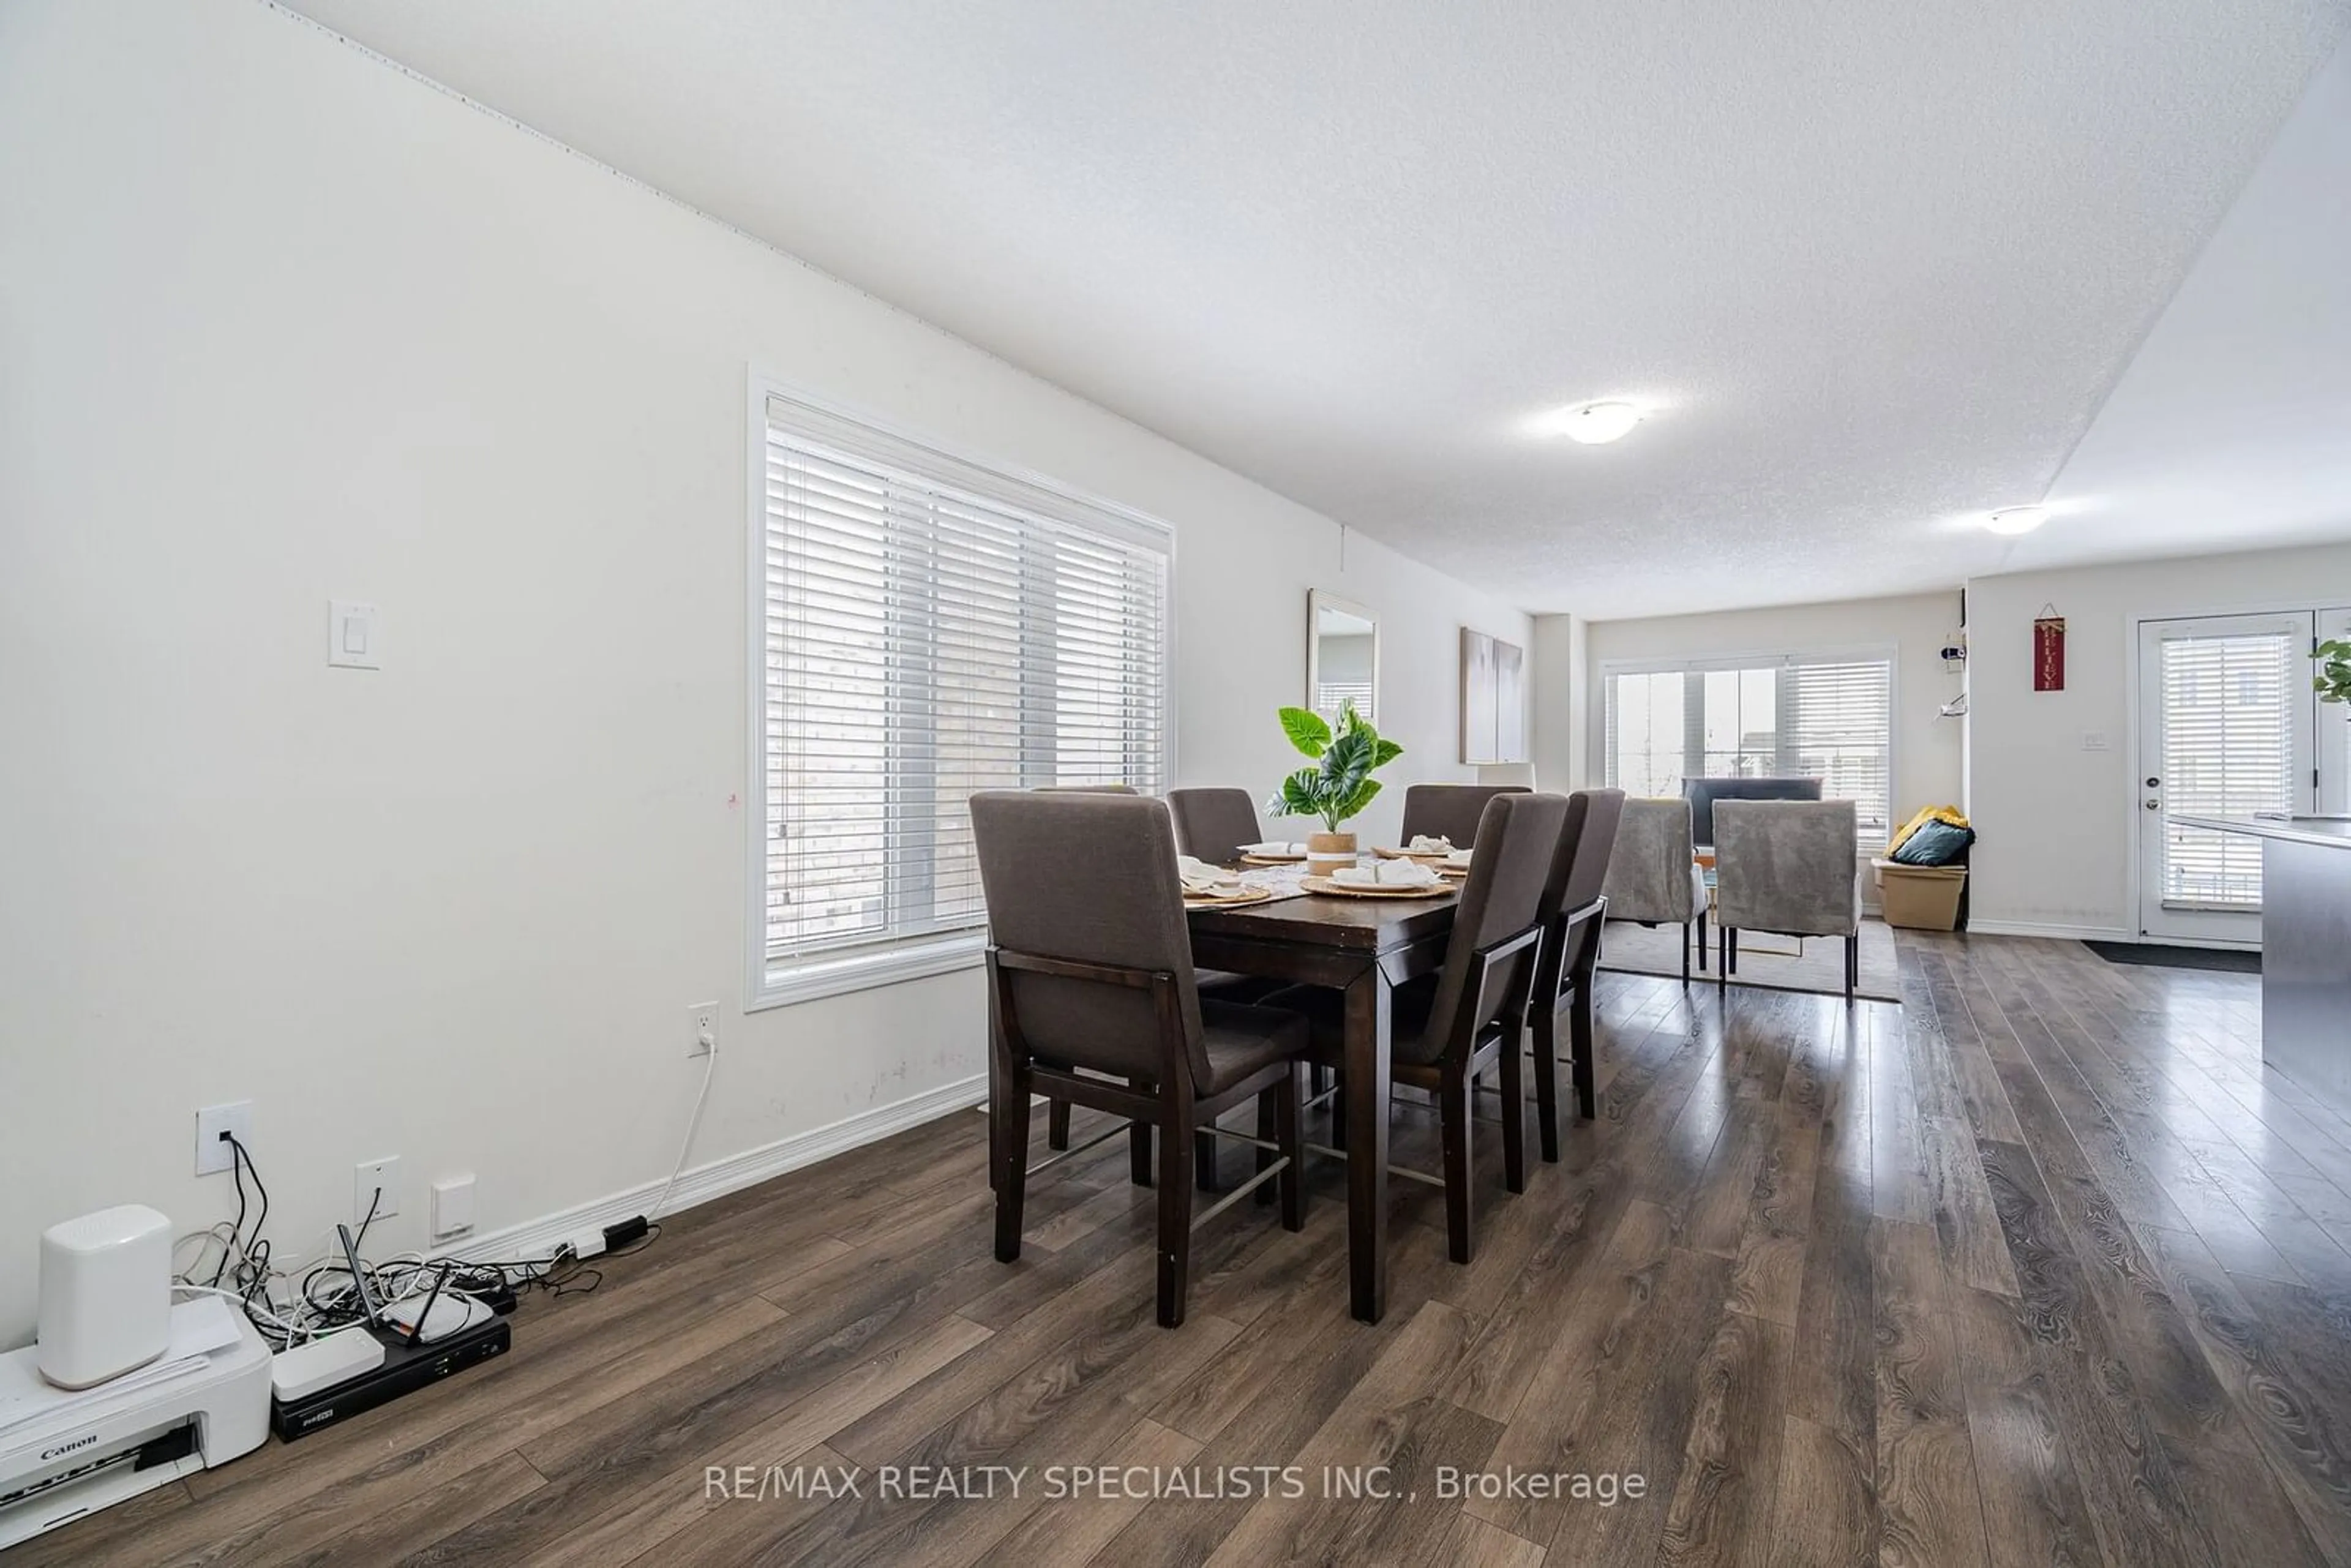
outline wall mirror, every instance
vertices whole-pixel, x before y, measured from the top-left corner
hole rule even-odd
[[[1369,609],[1317,589],[1310,591],[1307,706],[1327,718],[1334,718],[1350,699],[1365,719],[1376,722],[1379,661],[1377,618]]]

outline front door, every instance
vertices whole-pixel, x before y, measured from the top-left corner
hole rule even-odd
[[[2151,940],[2252,946],[2260,942],[2262,841],[2250,836],[2180,827],[2169,821],[2176,814],[2230,815],[2309,812],[2317,800],[2316,699],[2311,683],[2316,617],[2304,612],[2142,622],[2139,674],[2141,710],[2138,790],[2141,933]]]

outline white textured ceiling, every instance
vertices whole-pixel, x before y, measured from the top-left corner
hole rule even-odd
[[[951,330],[1416,556],[1529,607],[1606,617],[1941,587],[2001,564],[2010,547],[1957,519],[2043,494],[2351,16],[2351,0],[1984,0],[1962,6],[1865,0],[1531,5],[1478,0],[1196,0],[1154,6],[1089,0],[294,0],[306,15]],[[1609,393],[1655,400],[1664,411],[1615,447],[1527,435],[1530,414]]]

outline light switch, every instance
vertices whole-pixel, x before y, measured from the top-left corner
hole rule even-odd
[[[377,669],[381,667],[376,605],[356,601],[330,601],[329,664],[338,667]]]

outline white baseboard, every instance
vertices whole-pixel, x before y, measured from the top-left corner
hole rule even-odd
[[[465,1260],[546,1259],[571,1237],[640,1215],[655,1220],[986,1101],[987,1079],[982,1073],[689,1170],[681,1175],[664,1214],[652,1214],[647,1207],[660,1197],[666,1177],[530,1222],[465,1239],[444,1254]]]
[[[2126,942],[2138,940],[2133,934],[2125,929],[2097,926],[1981,920],[1971,918],[1969,923],[1967,935],[2032,937],[2064,940],[2095,940]]]

